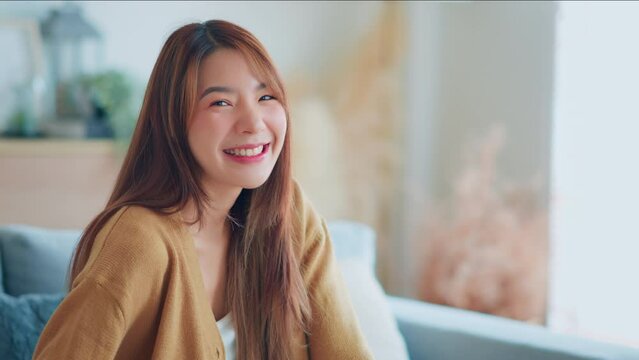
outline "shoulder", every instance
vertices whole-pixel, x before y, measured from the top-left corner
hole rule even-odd
[[[147,208],[139,206],[126,206],[117,211],[107,223],[98,235],[98,238],[103,238],[105,245],[129,252],[134,251],[138,251],[151,252],[151,256],[154,250],[166,248],[172,238],[176,236],[174,229],[174,224],[169,215],[162,214]]]
[[[329,236],[325,220],[321,216],[315,209],[312,203],[298,182],[294,180],[292,199],[292,222],[293,232],[296,242],[301,246],[301,250],[304,254],[311,248],[321,245],[325,242],[330,242]]]
[[[313,235],[313,232],[317,231],[322,220],[319,214],[315,210],[310,200],[300,185],[297,181],[293,181],[292,202],[292,209],[291,207],[293,224],[296,232],[301,231],[305,233],[305,235]]]
[[[168,265],[171,252],[171,241],[176,236],[170,216],[161,214],[149,209],[139,206],[126,206],[116,211],[99,231],[94,241],[87,264],[82,272],[84,276],[89,274],[93,277],[111,279],[129,276],[132,280],[136,278],[136,274],[142,273],[161,276]]]
[[[121,208],[113,215],[111,219],[114,223],[114,225],[123,226],[132,226],[140,228],[141,227],[147,228],[149,227],[154,228],[161,227],[171,222],[169,215],[166,215],[145,207],[136,205],[131,206],[125,206]]]

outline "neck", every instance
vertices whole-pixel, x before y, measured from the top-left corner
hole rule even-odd
[[[192,235],[202,235],[207,239],[217,239],[226,238],[228,223],[228,215],[231,209],[238,197],[242,189],[240,188],[224,188],[220,186],[213,186],[204,182],[204,188],[209,200],[205,205],[203,211],[200,221],[189,226]],[[197,207],[193,200],[190,200],[182,211],[182,216],[185,221],[190,222],[197,220]]]

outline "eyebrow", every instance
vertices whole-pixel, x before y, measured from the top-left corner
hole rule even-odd
[[[202,99],[207,95],[213,92],[230,93],[234,93],[239,92],[235,89],[230,87],[224,86],[212,86],[204,90],[200,97],[200,101]],[[263,89],[267,87],[265,83],[261,83],[256,86],[255,90],[258,91]]]

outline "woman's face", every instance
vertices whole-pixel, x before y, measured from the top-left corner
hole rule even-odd
[[[204,172],[204,183],[215,187],[254,188],[258,187],[266,181],[271,173],[282,148],[287,127],[284,106],[275,97],[274,92],[252,73],[242,54],[238,50],[218,49],[201,63],[198,75],[197,104],[193,117],[188,122],[188,139],[191,150]]]

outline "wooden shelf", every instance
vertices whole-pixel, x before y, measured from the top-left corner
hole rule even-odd
[[[54,157],[70,155],[78,156],[113,155],[115,150],[115,142],[111,139],[26,139],[0,138],[0,157]]]
[[[121,158],[118,151],[119,143],[112,140],[98,139],[24,139],[0,138],[0,224],[28,224],[56,228],[82,228],[103,208],[111,192],[121,165]]]

